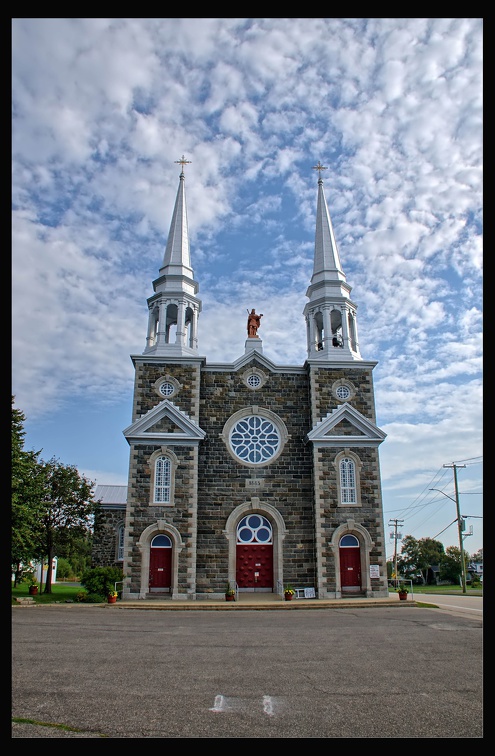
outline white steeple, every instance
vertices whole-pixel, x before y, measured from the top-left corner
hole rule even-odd
[[[321,172],[327,169],[319,163],[313,168],[319,171],[314,260],[313,274],[306,295],[309,299],[303,311],[307,328],[307,350],[309,359],[336,362],[361,360],[357,332],[356,306],[349,298],[351,287],[347,284],[345,275],[342,269],[338,250],[323,188]]]
[[[179,185],[162,266],[159,270],[159,277],[153,281],[154,295],[147,300],[149,310],[148,329],[145,349],[143,354],[174,356],[198,355],[198,341],[197,337],[198,317],[201,310],[201,301],[195,297],[200,285],[194,280],[194,273],[191,265],[185,192],[185,176],[182,167],[190,162],[183,157],[175,163],[181,164],[182,168]]]

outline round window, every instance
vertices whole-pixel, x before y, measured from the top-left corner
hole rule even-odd
[[[165,381],[160,385],[159,389],[160,393],[164,396],[171,396],[174,392],[175,388],[173,384],[169,381]]]
[[[261,380],[260,376],[256,374],[251,374],[247,379],[247,384],[252,388],[258,388],[261,384]]]
[[[278,452],[281,442],[281,437],[278,429],[271,421],[258,415],[250,415],[237,421],[230,431],[230,445],[233,452],[243,462],[254,464],[259,464],[267,462]]]
[[[344,400],[349,398],[351,394],[349,387],[345,385],[340,385],[342,386],[338,386],[336,390],[336,394],[339,399]]]

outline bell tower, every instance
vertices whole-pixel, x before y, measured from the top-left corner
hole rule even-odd
[[[154,295],[147,299],[149,312],[146,345],[143,354],[161,356],[198,356],[198,318],[201,311],[201,302],[196,296],[200,285],[194,280],[194,274],[191,266],[185,188],[184,165],[191,162],[183,157],[175,163],[180,163],[182,167],[176,200],[162,266],[159,270],[159,277],[153,281]]]
[[[351,288],[342,269],[338,250],[323,188],[322,171],[327,169],[320,162],[312,168],[319,171],[314,260],[314,267],[310,285],[305,295],[310,299],[303,312],[306,322],[308,359],[337,362],[362,360],[359,350],[357,327],[356,306],[350,299]]]

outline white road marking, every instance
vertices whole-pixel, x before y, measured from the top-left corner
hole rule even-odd
[[[273,704],[271,696],[263,696],[263,711],[268,715],[274,715]]]
[[[253,707],[253,701],[239,698],[231,697],[228,698],[220,694],[215,696],[213,707],[208,710],[217,713],[224,713],[228,711],[238,711],[245,710]],[[282,702],[278,699],[274,699],[272,696],[264,695],[261,700],[263,713],[269,716],[275,716],[275,706],[279,707]]]
[[[211,711],[218,712],[222,712],[226,710],[226,704],[225,699],[223,695],[218,695],[216,696],[215,697],[214,706],[209,710]]]

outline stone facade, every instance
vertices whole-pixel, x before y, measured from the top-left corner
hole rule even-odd
[[[303,366],[278,366],[264,356],[260,337],[247,336],[244,355],[231,364],[211,365],[197,351],[200,305],[191,268],[185,208],[185,186],[182,172],[164,260],[153,286],[155,293],[148,300],[148,332],[144,353],[132,356],[135,372],[132,424],[124,431],[130,450],[122,565],[125,577],[122,597],[129,600],[162,596],[184,601],[222,598],[228,583],[242,591],[268,591],[281,594],[285,585],[312,590],[316,599],[340,598],[350,593],[368,596],[388,596],[384,530],[378,448],[386,436],[377,428],[372,371],[376,363],[363,360],[359,351],[356,311],[342,268],[323,191],[323,181],[319,177],[314,269],[303,314],[306,321],[308,356]],[[95,527],[94,563],[114,564],[122,512],[103,503]]]

